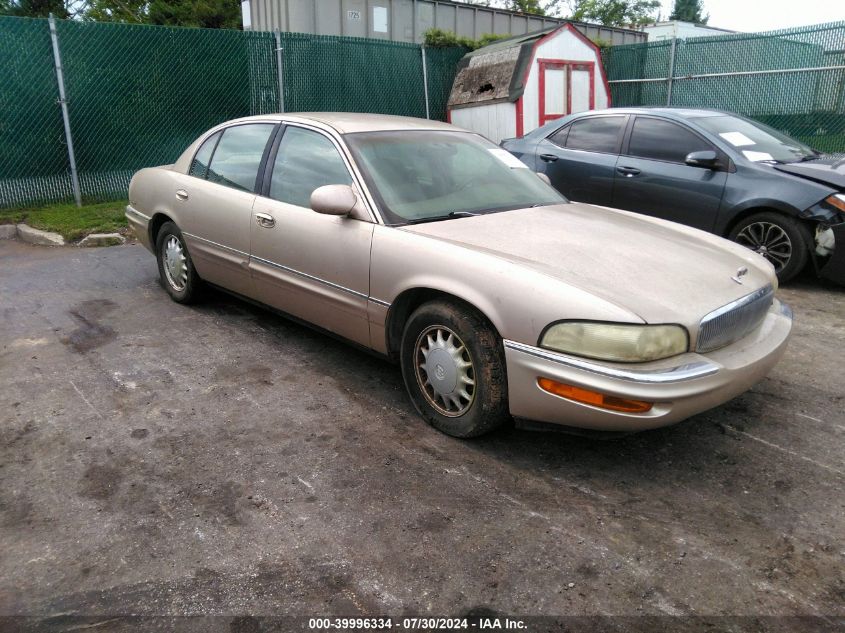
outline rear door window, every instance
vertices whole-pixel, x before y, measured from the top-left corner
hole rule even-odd
[[[575,121],[570,125],[568,135],[566,139],[566,148],[571,149],[605,153],[614,153],[618,151],[619,142],[626,120],[625,116],[608,116],[604,117],[589,117]]]
[[[691,152],[713,150],[713,146],[690,130],[676,123],[659,119],[647,117],[637,117],[634,123],[629,143],[627,155],[656,160],[679,163],[684,163],[687,155]]]
[[[265,148],[275,127],[275,124],[247,124],[230,127],[225,130],[213,154],[207,176],[207,180],[236,189],[252,192],[255,188],[258,171]]]

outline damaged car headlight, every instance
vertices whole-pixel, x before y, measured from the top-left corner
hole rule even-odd
[[[841,213],[845,214],[845,194],[834,194],[826,198],[824,202],[830,206],[836,209]]]
[[[540,343],[541,347],[560,352],[595,359],[619,362],[643,362],[661,359],[687,352],[689,347],[689,337],[686,329],[678,325],[651,325],[621,324],[594,322],[573,322],[556,323],[548,327],[542,335]]]

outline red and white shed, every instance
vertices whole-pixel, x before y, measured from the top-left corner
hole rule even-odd
[[[499,41],[469,53],[460,61],[447,106],[447,118],[453,124],[477,132],[498,143],[503,139],[522,135],[554,119],[576,112],[610,107],[610,94],[598,47],[568,23],[561,26]]]

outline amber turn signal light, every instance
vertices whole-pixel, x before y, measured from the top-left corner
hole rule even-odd
[[[555,395],[577,402],[587,404],[609,410],[630,413],[643,413],[652,409],[653,403],[617,397],[558,382],[545,378],[538,378],[538,385],[544,390]]]

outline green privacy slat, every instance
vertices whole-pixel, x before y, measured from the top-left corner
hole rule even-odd
[[[173,162],[185,147],[203,131],[220,122],[237,117],[274,112],[280,110],[275,36],[271,33],[64,21],[56,22],[62,57],[70,120],[83,199],[90,201],[124,198],[132,173],[143,167]],[[73,199],[47,19],[0,18],[0,208]],[[289,111],[353,111],[425,116],[421,50],[417,45],[376,40],[282,33],[285,108]],[[442,120],[457,61],[464,55],[464,49],[426,49],[431,117]]]
[[[845,68],[845,21],[764,33],[719,35],[676,41],[671,106],[714,108],[736,112],[758,120],[798,138],[822,151],[845,154]],[[613,83],[618,80],[667,78],[673,49],[670,40],[650,43],[616,46],[605,50],[603,57],[611,87],[613,106],[667,106],[668,81]],[[728,73],[714,78],[689,76]],[[800,72],[770,72],[795,69]]]

